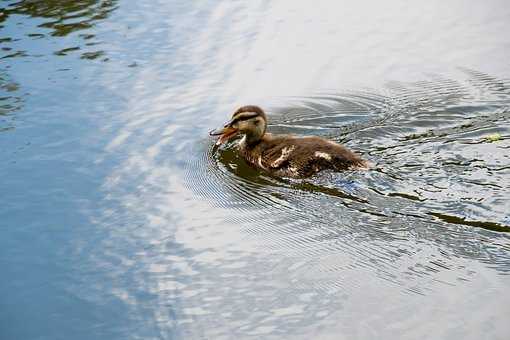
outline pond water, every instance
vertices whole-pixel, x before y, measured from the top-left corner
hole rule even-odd
[[[473,2],[436,0],[423,2],[285,1],[127,1],[105,0],[49,1],[9,0],[0,2],[0,218],[1,224],[0,339],[282,339],[506,339],[510,331],[510,58],[510,4],[506,1]],[[234,143],[216,150],[206,132],[224,122],[239,105],[258,104],[268,111],[271,132],[318,135],[343,143],[376,164],[372,171],[321,174],[305,180],[276,179],[249,167],[236,153]]]

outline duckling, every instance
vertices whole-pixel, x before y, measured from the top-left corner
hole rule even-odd
[[[248,163],[273,175],[281,177],[300,178],[310,177],[320,171],[327,170],[340,171],[350,169],[365,169],[369,166],[368,162],[338,143],[315,136],[299,137],[291,135],[275,135],[266,132],[267,126],[267,118],[265,113],[259,106],[249,105],[240,108],[234,112],[231,119],[223,127],[210,132],[210,136],[220,136],[215,145],[222,144],[238,135],[243,135],[238,146],[240,153]]]

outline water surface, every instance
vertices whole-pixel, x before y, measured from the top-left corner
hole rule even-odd
[[[413,3],[392,1],[385,4],[317,1],[313,3],[204,1],[197,2],[83,0],[79,1],[1,1],[0,6],[0,178],[0,215],[3,234],[0,240],[0,336],[7,339],[69,339],[308,338],[331,339],[379,338],[504,339],[508,336],[510,249],[510,38],[510,6],[504,1],[466,3],[462,1]],[[218,149],[206,134],[243,104],[257,104],[268,110],[271,132],[322,136],[345,144],[376,165],[369,172],[324,173],[306,180],[276,179],[249,167],[236,153],[234,143]]]

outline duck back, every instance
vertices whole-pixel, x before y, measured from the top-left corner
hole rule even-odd
[[[246,159],[246,161],[256,167],[260,168],[277,176],[297,178],[303,178],[308,177],[322,170],[329,170],[340,171],[355,168],[366,168],[368,163],[359,156],[338,143],[318,137],[297,137],[289,135],[280,135],[274,136],[270,134],[265,134],[259,142],[253,145],[249,145],[245,141],[241,141],[240,146],[241,155]]]

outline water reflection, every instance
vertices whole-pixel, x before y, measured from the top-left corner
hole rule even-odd
[[[22,108],[23,102],[23,97],[20,92],[19,84],[15,82],[9,77],[7,73],[0,71],[0,132],[4,131],[9,130],[14,127],[14,112]]]
[[[390,285],[384,288],[426,296],[473,280],[472,261],[477,261],[479,274],[485,264],[503,274],[510,273],[508,209],[508,172],[500,164],[508,164],[508,154],[498,150],[508,148],[507,137],[497,143],[484,143],[484,136],[495,130],[508,137],[510,131],[508,81],[487,78],[481,87],[496,89],[493,93],[481,93],[471,71],[465,80],[438,79],[416,83],[393,83],[383,92],[357,92],[313,96],[272,110],[272,131],[302,134],[320,134],[341,142],[360,152],[377,164],[376,170],[369,172],[326,173],[304,181],[272,178],[249,167],[231,147],[217,150],[210,141],[190,150],[182,161],[186,170],[186,187],[208,199],[212,205],[228,210],[228,227],[197,225],[201,233],[210,230],[207,240],[217,240],[240,230],[262,244],[255,255],[246,246],[232,261],[236,272],[227,277],[249,280],[253,267],[245,268],[247,262],[253,266],[259,256],[276,258],[278,262],[266,269],[279,278],[286,278],[290,294],[306,296],[303,301],[270,300],[284,311],[290,311],[284,324],[302,324],[305,320],[319,324],[332,308],[343,308],[341,302],[334,307],[332,302],[311,306],[308,301],[340,294],[350,295],[366,286],[364,281],[369,272]],[[276,333],[274,321],[267,315],[259,321],[252,318],[251,326],[236,330],[241,334],[259,334],[253,323],[266,325],[268,333]],[[211,306],[207,304],[200,309],[206,315],[217,309],[224,310],[225,306]],[[246,291],[229,291],[229,300],[238,294],[240,299],[246,299]],[[262,300],[264,289],[255,284],[250,286]],[[264,315],[254,301],[252,313]],[[196,297],[197,301],[208,297],[199,293]],[[245,263],[239,268],[233,263]],[[235,322],[227,317],[224,322]]]
[[[460,139],[465,121],[476,120],[480,112],[493,117],[508,105],[508,97],[493,107],[491,94],[480,94],[470,74],[413,79],[415,74],[376,89],[337,91],[342,75],[358,72],[371,80],[384,68],[386,45],[374,47],[362,37],[355,44],[359,50],[347,48],[340,33],[326,32],[339,21],[334,10],[324,21],[306,11],[289,12],[285,5],[225,3],[205,9],[189,9],[202,23],[170,17],[165,22],[178,22],[178,30],[147,27],[144,44],[161,40],[172,45],[160,44],[144,67],[137,69],[128,104],[106,150],[125,157],[106,179],[103,189],[121,208],[106,211],[99,224],[108,225],[121,221],[137,221],[122,228],[110,230],[108,246],[117,245],[113,252],[121,263],[133,261],[139,266],[125,275],[125,283],[114,284],[119,296],[128,301],[131,315],[143,315],[140,304],[148,301],[137,296],[148,292],[163,334],[171,324],[177,337],[284,337],[341,334],[350,339],[388,323],[409,325],[424,337],[432,330],[417,320],[431,320],[428,314],[447,297],[455,296],[449,310],[454,316],[459,309],[477,310],[479,320],[487,320],[487,310],[476,309],[467,297],[480,296],[488,282],[500,290],[509,267],[509,236],[484,229],[447,223],[427,212],[462,214],[469,203],[450,196],[457,188],[434,182],[449,180],[450,172],[437,164],[455,159],[456,150],[446,148],[457,147],[464,158],[475,159],[461,144],[432,134],[447,134]],[[303,182],[287,181],[268,177],[248,167],[231,149],[214,151],[206,133],[237,106],[250,103],[260,104],[271,112],[271,131],[322,135],[349,145],[379,165],[378,172],[331,174]],[[504,223],[503,209],[490,214],[490,198],[468,219]],[[280,45],[310,16],[309,32],[300,32],[315,43]],[[281,99],[274,96],[303,93],[304,84],[313,88],[317,83],[335,89],[325,94]],[[375,51],[377,61],[358,63],[359,51]],[[459,169],[451,183],[463,186],[464,173]],[[173,62],[164,72],[157,63],[165,65],[170,55]],[[446,321],[462,328],[457,318]],[[288,25],[276,29],[279,18]],[[371,325],[358,326],[368,316]],[[241,18],[238,25],[230,25],[232,18]],[[355,6],[346,9],[350,13],[360,9]],[[360,72],[369,63],[371,71]],[[473,129],[483,138],[486,132]],[[110,266],[108,259],[98,265]],[[503,144],[485,145],[494,149]],[[448,329],[445,323],[437,329]]]
[[[107,18],[109,14],[117,8],[117,0],[89,0],[69,1],[47,0],[35,1],[24,0],[20,1],[6,1],[0,17],[0,25],[7,30],[8,37],[1,37],[5,46],[1,49],[7,53],[1,58],[14,58],[30,56],[41,56],[41,41],[45,41],[48,36],[59,37],[65,37],[75,33],[78,39],[72,41],[73,45],[53,51],[54,55],[63,56],[76,51],[81,51],[81,59],[95,59],[103,55],[104,51],[90,50],[93,46],[99,44],[94,34],[89,31],[98,22]],[[37,24],[24,20],[25,15],[37,19]]]
[[[2,23],[2,40],[12,82],[31,95],[15,114],[25,120],[13,133],[0,133],[3,150],[15,150],[29,142],[31,146],[9,156],[12,161],[2,169],[0,214],[10,223],[0,240],[0,261],[10,280],[0,280],[2,302],[8,311],[7,338],[215,338],[453,338],[503,338],[508,332],[509,235],[506,231],[508,204],[508,84],[507,39],[509,7],[502,4],[429,1],[414,4],[397,1],[368,5],[355,2],[238,2],[224,1],[184,2],[140,0],[118,2],[32,2],[49,15],[27,15],[31,2],[9,2],[10,15]],[[346,144],[377,164],[375,172],[327,173],[301,182],[270,177],[249,168],[231,148],[214,150],[206,134],[239,104],[256,103],[270,111],[272,131],[321,135]],[[78,57],[100,51],[110,58],[110,62],[89,62]],[[486,135],[499,132],[502,139],[488,144]],[[468,65],[478,70],[455,71],[456,65]],[[96,22],[103,10],[108,17]],[[78,11],[73,4],[89,6]]]

